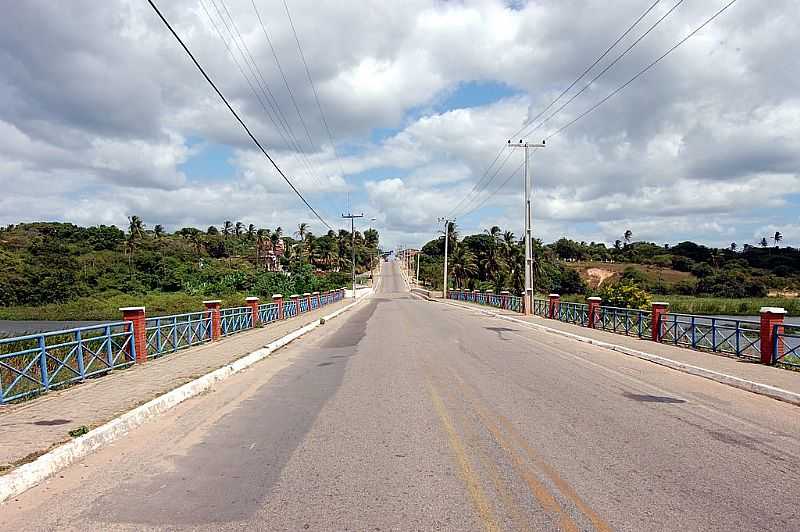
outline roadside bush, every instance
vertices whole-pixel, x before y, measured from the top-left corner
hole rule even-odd
[[[603,301],[603,305],[630,308],[644,309],[648,308],[650,297],[648,293],[643,289],[629,282],[620,282],[608,285],[604,285],[599,294]]]

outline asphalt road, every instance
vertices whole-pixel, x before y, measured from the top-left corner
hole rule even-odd
[[[370,300],[201,397],[186,402],[168,414],[0,508],[0,522],[6,530],[178,530],[760,530],[800,530],[800,411],[795,407],[584,344],[530,330],[447,305],[419,300],[408,293],[393,263],[387,263],[378,293]]]

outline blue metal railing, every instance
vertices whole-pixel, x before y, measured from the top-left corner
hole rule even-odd
[[[230,308],[225,308],[220,310],[220,318],[221,332],[222,336],[228,336],[253,327],[252,312],[251,307],[234,307]]]
[[[607,331],[630,336],[636,336],[640,338],[650,338],[652,335],[652,315],[651,311],[627,308],[607,306],[601,306],[595,320],[595,328]]]
[[[773,353],[772,362],[783,365],[800,368],[800,325],[775,325],[773,332],[773,337],[774,341],[772,349]]]
[[[286,319],[297,316],[298,312],[297,306],[293,300],[289,300],[284,302],[284,316]]]
[[[694,349],[725,353],[747,358],[760,359],[760,323],[756,321],[683,314],[669,313],[661,319],[659,338],[662,342],[685,346]]]
[[[175,315],[146,318],[146,337],[148,358],[156,357],[206,342],[211,341],[211,315],[206,311],[201,312],[187,313]]]
[[[515,296],[508,296],[509,307],[509,311],[510,310],[521,313],[523,310],[523,301],[521,297]]]
[[[113,369],[127,367],[135,361],[132,327],[128,322],[111,323],[4,339],[0,340],[0,404],[39,394],[51,389],[82,381],[89,377],[105,373]]]
[[[588,305],[576,303],[564,302],[560,302],[558,306],[558,320],[566,322],[586,326],[588,325]]]
[[[534,298],[533,303],[533,314],[542,317],[547,317],[549,308],[548,310],[549,303],[547,300],[539,299]]]
[[[276,303],[272,303],[266,304],[259,305],[258,312],[260,324],[265,324],[273,322],[278,320],[279,316],[279,305]]]
[[[299,300],[299,312],[301,313],[308,312],[309,310],[309,304],[308,300],[305,296],[301,296]]]

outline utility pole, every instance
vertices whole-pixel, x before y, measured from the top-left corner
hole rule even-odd
[[[419,285],[419,275],[420,257],[420,253],[419,251],[416,255],[417,260],[416,269],[416,273],[415,277],[416,281],[416,284]]]
[[[449,227],[451,223],[456,221],[445,218],[439,217],[439,223],[444,222],[444,239],[445,237],[444,246],[444,256],[443,279],[443,298],[447,300],[448,286],[448,253],[449,231]]]
[[[524,310],[524,314],[531,314],[533,301],[534,279],[532,237],[532,208],[531,204],[532,184],[528,168],[529,160],[529,148],[544,148],[545,144],[544,140],[539,144],[525,142],[521,139],[518,143],[513,143],[508,139],[508,147],[517,148],[524,148],[524,209],[525,213],[524,220],[525,227],[524,231],[525,249],[525,291],[523,296]]]
[[[365,216],[362,212],[360,215],[355,215],[351,213],[346,214],[348,215],[342,214],[342,218],[346,219],[350,219],[351,223],[351,230],[352,252],[352,282],[353,298],[356,299],[356,289],[355,256],[355,242],[354,219],[357,218],[361,218]]]

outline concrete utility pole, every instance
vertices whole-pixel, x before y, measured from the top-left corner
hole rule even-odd
[[[444,256],[443,279],[443,298],[446,299],[448,290],[448,253],[449,231],[449,225],[456,220],[450,220],[446,218],[439,218],[439,223],[444,222],[444,235],[445,239],[444,246]]]
[[[415,276],[416,284],[419,285],[419,275],[420,257],[420,253],[419,251],[416,255],[417,260],[416,269],[416,274]]]
[[[362,212],[360,215],[354,215],[351,213],[346,214],[348,215],[342,214],[342,218],[346,219],[350,219],[351,223],[351,230],[352,252],[352,282],[353,298],[356,299],[356,284],[355,261],[355,242],[354,219],[357,218],[361,218],[365,216]]]
[[[529,158],[529,148],[545,148],[545,141],[538,144],[524,142],[521,140],[517,143],[513,143],[508,139],[508,145],[513,148],[524,148],[524,196],[525,214],[524,219],[525,227],[524,231],[525,249],[525,291],[523,296],[524,310],[525,314],[532,314],[534,280],[532,238],[532,209],[531,204],[532,184],[528,168]]]

